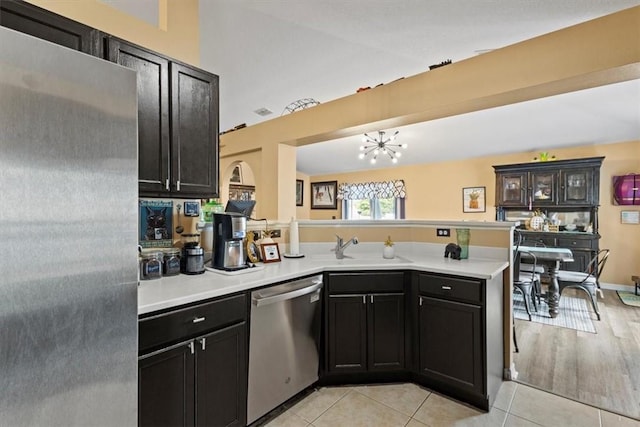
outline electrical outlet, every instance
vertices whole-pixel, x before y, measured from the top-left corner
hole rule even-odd
[[[450,237],[450,229],[448,228],[437,228],[436,231],[437,236],[440,237]]]
[[[279,229],[272,229],[274,230],[270,230],[272,239],[273,238],[280,238],[281,236],[281,230]]]

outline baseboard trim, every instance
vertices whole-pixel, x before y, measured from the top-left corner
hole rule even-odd
[[[611,283],[607,283],[601,282],[600,284],[602,289],[610,290],[625,291],[634,292],[634,288],[635,289],[633,285],[624,285]]]

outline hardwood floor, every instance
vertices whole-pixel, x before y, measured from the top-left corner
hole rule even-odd
[[[589,306],[596,328],[597,334],[550,326],[523,320],[516,320],[516,332],[520,352],[514,354],[514,358],[519,382],[613,412],[640,420],[640,308],[623,305],[615,291],[603,290],[604,296],[597,301],[603,319],[599,322]],[[563,295],[570,295],[583,298],[587,297],[574,289],[566,290]]]

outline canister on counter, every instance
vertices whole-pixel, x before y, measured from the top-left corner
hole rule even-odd
[[[162,265],[163,261],[163,253],[159,250],[154,250],[152,251],[143,251],[140,256],[140,280],[146,280],[157,279],[162,278],[162,273],[163,269]]]
[[[165,248],[162,250],[163,254],[162,269],[163,276],[169,276],[178,275],[180,272],[180,255],[181,251],[179,248],[175,248]]]

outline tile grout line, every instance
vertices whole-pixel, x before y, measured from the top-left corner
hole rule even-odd
[[[353,390],[353,391],[370,400],[384,406],[393,411],[401,415],[406,416],[408,416],[407,415],[392,407],[371,397],[357,391],[358,390]],[[407,423],[411,421],[412,417],[413,416],[409,416],[408,415],[409,419]]]
[[[354,391],[352,388],[348,388],[350,389],[342,396],[332,404],[326,409],[323,411],[315,418],[313,420],[310,424],[311,426],[316,421],[324,414],[332,408],[340,401],[346,397],[349,394]],[[328,387],[324,387],[325,390]]]

